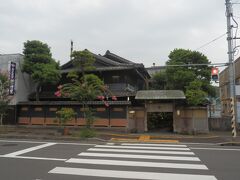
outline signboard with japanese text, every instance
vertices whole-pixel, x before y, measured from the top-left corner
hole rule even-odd
[[[9,64],[9,79],[10,83],[9,90],[9,95],[14,95],[15,93],[15,79],[16,67],[16,63],[12,62],[11,62]]]

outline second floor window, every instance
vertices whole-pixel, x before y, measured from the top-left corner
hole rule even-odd
[[[112,76],[112,83],[120,83],[120,76]]]

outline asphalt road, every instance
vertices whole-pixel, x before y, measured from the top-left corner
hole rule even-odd
[[[232,146],[220,146],[212,144],[133,144],[129,143],[109,144],[90,144],[74,143],[26,141],[1,139],[0,142],[0,180],[77,180],[81,179],[88,180],[133,179],[148,179],[171,180],[240,180],[240,148]]]

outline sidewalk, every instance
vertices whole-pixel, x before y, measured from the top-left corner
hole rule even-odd
[[[134,134],[121,134],[117,133],[113,134],[106,133],[105,136],[108,136],[113,141],[117,141],[121,142],[126,141],[153,142],[165,142],[174,143],[178,142],[195,143],[229,143],[234,141],[235,144],[238,143],[240,144],[240,138],[239,134],[236,138],[232,139],[231,134],[231,132],[227,132],[223,131],[224,132],[215,131],[213,131],[208,134],[187,135],[186,135],[171,133],[154,133]],[[148,140],[144,139],[141,140],[142,137],[147,137],[148,135]]]
[[[96,130],[97,134],[96,138],[83,139],[75,135],[82,129],[78,128],[70,127],[71,131],[70,135],[66,136],[61,135],[58,131],[60,127],[54,127],[32,126],[4,126],[0,128],[0,138],[26,139],[49,140],[77,141],[99,141],[103,142],[107,141],[116,142],[135,142],[158,143],[191,143],[230,143],[234,140],[234,144],[240,144],[240,135],[239,137],[240,131],[236,138],[232,139],[231,132],[225,132],[213,131],[208,134],[187,135],[171,133],[167,132],[155,133],[129,133],[120,132],[105,130]]]

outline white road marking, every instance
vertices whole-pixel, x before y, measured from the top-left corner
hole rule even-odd
[[[23,159],[38,160],[42,160],[57,161],[65,161],[68,159],[62,159],[54,158],[50,158],[36,157],[32,157],[28,156],[30,157],[26,156],[10,156],[0,155],[0,157],[1,157],[5,158],[3,157],[10,158]]]
[[[47,147],[55,145],[57,143],[48,143],[44,144],[37,146],[29,148],[22,150],[7,154],[3,155],[5,157],[13,157],[23,154],[37,150]]]
[[[108,145],[114,145],[116,143],[105,143]]]
[[[162,144],[164,143],[159,144],[155,144],[143,143],[135,143],[137,144],[133,143],[124,143],[120,144],[123,145],[126,146],[124,145],[131,146],[150,146],[165,147],[187,147],[186,145],[172,144],[168,144],[166,143]]]
[[[14,140],[4,140],[0,139],[0,142],[4,142],[15,143],[33,143],[31,144],[35,143],[38,144],[53,143],[63,145],[80,145],[93,146],[98,144],[94,144],[88,143],[90,144],[86,143],[69,143],[57,142],[41,141],[30,141]]]
[[[181,148],[165,147],[150,147],[134,146],[118,146],[102,145],[97,145],[94,147],[109,148],[114,148],[129,149],[145,149],[160,150],[179,150],[186,151],[190,151],[190,149],[188,148]]]
[[[119,178],[137,179],[158,180],[217,180],[214,176],[206,175],[183,174],[167,173],[160,173],[148,172],[128,171],[108,170],[91,169],[79,168],[58,167],[57,167],[52,170],[48,173],[60,174],[88,176],[100,177]]]
[[[198,147],[200,148],[196,147],[196,148],[191,147],[191,149],[202,150],[213,150],[226,151],[240,151],[240,149],[231,149],[217,148],[202,148]]]
[[[107,157],[124,158],[130,158],[143,159],[147,159],[164,160],[174,160],[191,161],[200,161],[200,159],[196,157],[192,157],[178,156],[161,156],[145,155],[141,155],[125,154],[116,154],[100,153],[86,153],[84,152],[77,155],[82,156],[99,157]]]
[[[183,142],[179,142],[179,144],[184,144],[189,145],[187,144],[192,145],[207,145],[216,146],[217,143],[193,143]]]
[[[41,144],[46,143],[48,142],[34,141],[29,141],[15,140],[0,140],[0,142],[8,142],[12,143],[10,142],[17,143],[34,143]]]
[[[192,152],[188,151],[187,152],[181,151],[165,151],[143,150],[122,149],[115,149],[99,148],[91,148],[89,149],[88,150],[88,151],[92,151],[105,152],[117,152],[134,153],[139,153],[156,154],[170,154],[187,155],[196,155]]]
[[[101,165],[109,165],[126,166],[130,166],[147,167],[164,168],[168,168],[187,169],[191,169],[204,170],[208,170],[208,169],[205,165],[195,164],[189,164],[171,163],[165,163],[149,162],[131,161],[110,160],[91,159],[73,158],[70,159],[65,162],[72,163],[88,164]]]
[[[98,144],[84,143],[58,143],[56,144],[63,145],[71,145],[84,146],[94,146]]]

